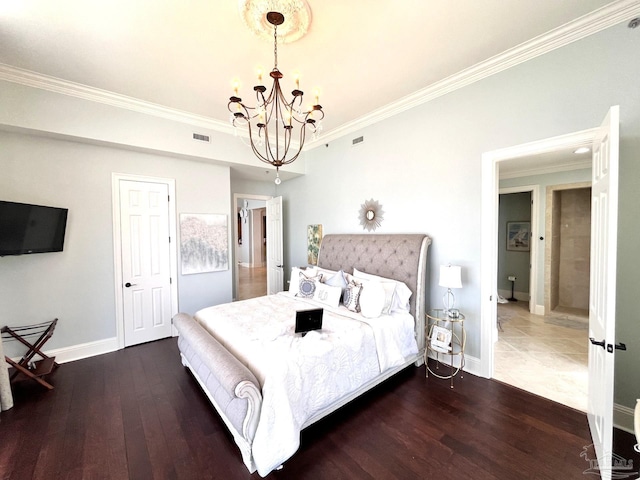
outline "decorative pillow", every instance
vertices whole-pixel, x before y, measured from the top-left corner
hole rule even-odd
[[[395,311],[410,312],[410,298],[412,293],[408,286],[403,282],[359,271],[354,268],[354,277],[364,280],[376,280],[386,282],[394,282],[395,288],[390,309],[391,312]]]
[[[352,281],[351,280],[345,289],[343,296],[343,303],[347,308],[349,310],[357,313],[360,312],[360,308],[359,301],[360,295],[362,288],[362,284]]]
[[[313,298],[316,290],[316,282],[320,283],[322,279],[322,275],[321,274],[317,276],[309,278],[302,272],[300,272],[299,285],[299,290],[296,296],[304,298]]]
[[[303,270],[298,267],[292,267],[290,279],[289,284],[289,292],[297,295],[299,291],[300,281],[303,279],[302,276],[305,278],[312,278],[316,276],[317,270],[313,267]]]
[[[361,314],[366,318],[377,318],[383,313],[383,309],[385,306],[385,292],[381,282],[373,281],[369,281],[367,282],[363,282],[362,289],[359,300]]]
[[[327,285],[340,287],[342,295],[343,296],[349,282],[346,280],[344,272],[341,270],[337,272],[337,273],[323,282]]]
[[[339,306],[340,300],[342,293],[342,288],[338,286],[332,286],[325,283],[316,282],[315,286],[315,290],[313,295],[313,299],[328,306],[336,308]]]
[[[383,296],[384,300],[384,304],[382,313],[389,314],[391,310],[396,288],[396,282],[392,280],[364,273],[354,269],[354,277],[360,280],[364,280],[368,282],[377,282],[382,286],[384,291]]]

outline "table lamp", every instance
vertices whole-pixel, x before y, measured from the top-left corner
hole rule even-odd
[[[443,297],[443,300],[445,311],[450,317],[455,318],[458,316],[458,311],[454,309],[455,301],[455,297],[451,289],[454,288],[462,288],[461,277],[461,267],[448,264],[447,266],[440,265],[440,275],[439,286],[446,287],[447,290]]]

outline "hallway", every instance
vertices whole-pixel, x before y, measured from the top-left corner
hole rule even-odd
[[[511,302],[498,305],[498,319],[503,331],[499,331],[499,339],[495,346],[495,363],[494,378],[522,389],[585,412],[587,407],[588,351],[588,319],[568,314],[554,314],[543,316],[529,314],[527,302]]]
[[[238,269],[238,285],[237,300],[243,300],[262,296],[267,294],[266,267],[246,267],[240,266]]]

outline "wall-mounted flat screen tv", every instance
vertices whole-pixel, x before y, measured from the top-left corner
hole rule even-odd
[[[3,201],[0,201],[0,256],[63,251],[68,209]]]

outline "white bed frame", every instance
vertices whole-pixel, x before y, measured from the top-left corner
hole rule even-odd
[[[342,270],[352,274],[354,268],[364,272],[404,282],[411,290],[411,312],[415,318],[415,334],[419,350],[417,354],[407,358],[403,364],[383,372],[359,388],[330,405],[306,421],[303,429],[316,422],[412,364],[419,366],[424,362],[427,254],[431,239],[423,234],[374,235],[370,234],[333,234],[324,236],[318,258],[318,266],[330,270]],[[190,315],[178,314],[174,319],[174,323],[180,334],[179,345],[183,364],[190,370],[229,429],[242,453],[243,461],[251,473],[256,471],[251,446],[260,417],[262,398],[258,382],[253,374],[200,326]]]

